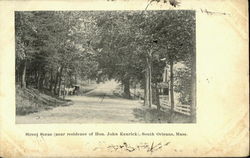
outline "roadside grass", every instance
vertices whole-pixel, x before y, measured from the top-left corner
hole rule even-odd
[[[31,88],[27,88],[23,89],[18,86],[16,88],[16,115],[26,115],[31,113],[40,112],[38,111],[48,110],[58,106],[67,106],[72,104],[73,103],[69,100],[64,100],[60,98],[56,98],[43,93],[42,93],[36,89]]]
[[[140,122],[149,123],[190,123],[190,119],[189,116],[184,115],[176,112],[174,112],[172,117],[171,119],[170,111],[168,110],[164,111],[162,110],[158,110],[154,107],[151,108],[145,107],[141,108],[137,108],[133,110],[133,114],[134,114],[136,118],[138,118]]]

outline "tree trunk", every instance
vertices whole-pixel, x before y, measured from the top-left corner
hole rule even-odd
[[[61,87],[62,75],[63,69],[63,65],[60,69],[59,75],[59,79],[58,92],[57,93],[59,97],[60,95]]]
[[[43,89],[44,89],[45,86],[46,88],[46,84],[45,77],[44,75],[41,80],[40,88]]]
[[[63,99],[65,99],[65,87],[66,89],[65,84],[64,82],[63,93]]]
[[[21,86],[22,88],[26,88],[26,73],[27,61],[25,60],[24,62],[22,74],[21,82]]]
[[[53,89],[53,70],[51,68],[50,73],[50,84],[49,87],[51,93]]]
[[[156,100],[157,110],[160,110],[160,105],[159,92],[158,85],[159,84],[155,83],[155,88],[156,96]]]
[[[150,104],[149,97],[150,99],[149,94],[150,96],[149,89],[149,83],[150,81],[149,76],[149,72],[148,65],[145,72],[145,84],[144,95],[145,93],[144,98],[144,105],[146,106],[150,106]]]
[[[17,80],[16,78],[16,83],[20,84],[21,82],[21,74],[20,65],[16,70],[16,76]]]
[[[147,95],[146,82],[146,71],[145,73],[145,78],[143,83],[144,83],[143,87],[144,91],[144,98],[143,96],[144,100],[143,106],[146,106],[146,102],[147,98],[146,100]],[[148,105],[148,104],[147,103],[147,105]]]
[[[47,90],[48,87],[47,74],[46,70],[43,74],[42,83],[41,81],[42,88],[46,88]]]
[[[148,66],[150,67],[148,67],[149,73],[149,84],[148,82],[149,86],[149,108],[151,108],[152,104],[152,69],[151,58],[151,54],[150,54]]]
[[[17,67],[16,66],[15,73],[15,83],[19,83],[19,72]]]
[[[77,86],[77,74],[75,74],[75,83]]]
[[[123,79],[124,90],[124,94],[126,98],[130,99],[131,98],[130,89],[130,79],[128,78],[124,80]]]
[[[192,87],[191,94],[191,122],[194,123],[196,122],[196,58],[194,52],[192,56],[192,61],[191,76],[191,89]]]
[[[171,112],[170,120],[172,121],[172,119],[174,111],[174,90],[173,89],[174,85],[174,81],[173,68],[173,61],[171,58],[170,63],[170,98]]]
[[[54,95],[57,95],[57,86],[59,77],[59,73],[57,69],[55,84],[54,82]]]
[[[40,89],[40,82],[41,76],[39,70],[37,73],[37,89]]]
[[[146,58],[146,74],[145,72],[146,84],[145,89],[146,93],[145,91],[144,104],[145,106],[149,106],[149,108],[151,108],[152,102],[152,92],[151,77],[152,77],[151,74],[152,73],[151,70],[152,70],[151,65],[152,67],[151,62],[151,52],[149,52],[149,57]]]

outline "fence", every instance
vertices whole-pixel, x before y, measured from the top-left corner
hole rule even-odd
[[[191,106],[189,105],[184,105],[176,104],[174,108],[174,111],[182,114],[190,116],[191,114],[190,115],[191,109],[190,111]],[[171,107],[169,99],[169,95],[159,95],[160,105],[162,107],[166,109],[171,109]],[[144,95],[143,91],[141,91],[135,90],[131,92],[131,95],[135,98],[139,99],[143,99],[144,98],[143,94]],[[153,92],[154,94],[154,91]]]
[[[176,106],[175,104],[174,111],[185,115],[191,116],[190,115],[190,113],[191,109],[190,111],[191,106],[189,105],[181,105],[177,104]],[[161,107],[169,109],[171,109],[171,106],[169,100],[169,96],[165,95],[161,95],[159,96],[160,102]]]

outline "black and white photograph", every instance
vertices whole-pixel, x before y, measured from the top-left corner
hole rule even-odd
[[[243,157],[249,155],[249,55],[248,2],[244,0],[122,0],[52,0],[48,1],[36,0],[0,0],[0,67],[0,157],[161,157]]]
[[[195,11],[189,10],[156,10],[124,11],[15,11],[15,84],[16,124],[78,123],[152,123],[156,124],[181,123],[196,123],[196,20]]]

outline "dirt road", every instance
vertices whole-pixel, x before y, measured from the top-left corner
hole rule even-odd
[[[130,100],[117,97],[113,95],[113,91],[118,85],[118,83],[114,81],[109,81],[99,84],[94,90],[89,92],[83,96],[70,96],[66,98],[72,100],[74,104],[69,106],[57,107],[51,110],[44,111],[23,116],[16,116],[16,123],[60,123],[135,123],[140,121],[135,116],[134,111],[137,109],[143,107],[139,100]]]

